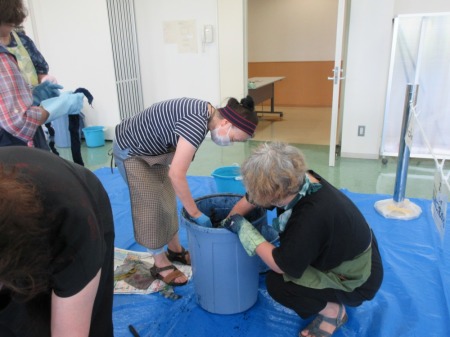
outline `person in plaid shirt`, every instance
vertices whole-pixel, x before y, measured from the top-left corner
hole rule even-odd
[[[11,28],[20,26],[26,17],[26,12],[22,0],[0,0],[0,146],[22,145],[49,150],[41,125],[49,122],[61,116],[69,114],[79,114],[82,108],[84,95],[80,93],[60,95],[59,91],[62,87],[46,80],[32,89],[31,84],[27,82],[19,67],[19,59],[8,51],[6,47],[10,41]]]
[[[41,139],[34,141],[37,129],[48,119],[48,113],[41,106],[32,106],[33,101],[33,97],[31,89],[25,81],[19,69],[14,56],[8,52],[4,46],[0,44],[0,136],[0,146],[17,145],[24,145],[48,148],[44,139],[44,144],[40,143]]]

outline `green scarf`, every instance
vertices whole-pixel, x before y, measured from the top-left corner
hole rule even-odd
[[[307,195],[309,195],[319,190],[323,186],[319,183],[311,183],[310,179],[309,179],[308,175],[305,175],[305,181],[300,190],[293,200],[289,204],[284,207],[285,211],[273,220],[272,227],[280,233],[284,231],[287,223],[292,213],[292,209],[301,198]]]

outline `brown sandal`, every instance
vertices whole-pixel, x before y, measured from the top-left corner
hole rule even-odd
[[[167,249],[167,253],[166,254],[169,261],[174,262],[179,262],[186,265],[191,265],[191,261],[189,251],[185,250],[184,246],[183,248],[182,246],[182,251],[178,253],[173,251],[169,249]]]
[[[185,276],[184,274],[173,265],[171,265],[164,267],[159,268],[155,265],[149,269],[152,276],[156,279],[161,280],[168,285],[173,286],[181,286],[185,285],[188,281],[177,283],[179,282],[174,282],[175,279],[181,276]],[[171,273],[164,277],[160,273],[167,270],[173,270]]]

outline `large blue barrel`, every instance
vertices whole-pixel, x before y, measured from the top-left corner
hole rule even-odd
[[[200,226],[190,220],[189,216],[183,207],[182,212],[182,221],[187,228],[189,247],[192,265],[194,286],[197,302],[202,308],[209,312],[219,314],[233,314],[242,312],[252,307],[257,300],[260,265],[261,261],[257,256],[249,257],[243,248],[237,235],[223,228],[208,228]],[[215,194],[196,199],[195,201],[199,210],[211,218],[212,222],[216,224],[225,218],[236,203],[241,199],[243,195],[231,194]],[[257,227],[267,226],[266,210],[257,207],[245,218]]]

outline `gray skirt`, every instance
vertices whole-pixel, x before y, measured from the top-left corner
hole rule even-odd
[[[130,192],[131,205],[135,239],[138,243],[150,249],[159,249],[168,243],[177,232],[179,227],[178,223],[176,195],[168,176],[169,166],[174,156],[174,152],[158,156],[135,156],[127,158],[124,162],[125,169]]]

